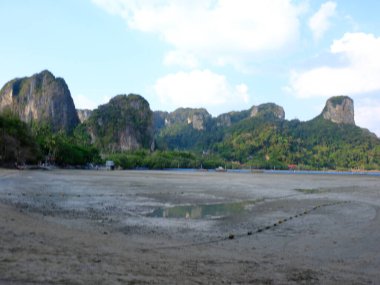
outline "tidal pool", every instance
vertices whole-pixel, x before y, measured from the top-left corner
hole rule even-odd
[[[163,208],[158,208],[151,213],[147,215],[148,217],[167,218],[175,218],[198,219],[214,219],[233,215],[237,215],[249,210],[251,206],[258,202],[258,200],[252,200],[248,201],[244,201],[229,203],[208,204],[200,205],[188,205],[178,206]]]

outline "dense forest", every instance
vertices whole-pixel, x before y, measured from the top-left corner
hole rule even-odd
[[[98,149],[88,143],[87,135],[80,126],[75,129],[73,133],[69,135],[62,131],[54,132],[46,125],[33,125],[27,124],[11,113],[4,113],[0,115],[0,144],[1,148],[0,157],[0,161],[1,165],[10,167],[21,166],[28,164],[39,164],[44,163],[53,164],[64,167],[71,166],[83,166],[91,162],[97,163],[101,163],[101,160]]]
[[[378,169],[380,165],[380,146],[378,138],[374,135],[353,125],[341,124],[336,124],[318,117],[308,122],[269,120],[259,118],[243,121],[226,132],[224,140],[213,145],[213,150],[229,161],[238,161],[259,168],[288,168],[288,165],[296,165],[300,168],[308,169]]]

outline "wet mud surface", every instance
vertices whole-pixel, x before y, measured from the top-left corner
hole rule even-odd
[[[380,279],[380,177],[362,176],[266,174],[151,171],[40,171],[22,171],[0,170],[0,284],[232,284],[377,284]]]

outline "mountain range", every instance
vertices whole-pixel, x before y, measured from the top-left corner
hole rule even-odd
[[[355,125],[353,100],[347,96],[336,96],[328,99],[320,115],[310,121],[286,120],[284,108],[273,103],[261,104],[242,111],[225,113],[213,118],[204,108],[180,108],[172,112],[152,111],[148,103],[142,96],[134,94],[114,96],[107,104],[101,105],[94,110],[76,110],[68,87],[64,79],[55,77],[51,72],[46,70],[29,77],[18,78],[8,81],[0,91],[0,113],[12,113],[28,126],[41,125],[47,126],[53,133],[62,132],[71,137],[79,129],[87,134],[88,144],[97,148],[103,153],[115,153],[142,149],[190,151],[206,155],[217,155],[223,159],[241,164],[249,164],[257,167],[284,166],[290,164],[300,164],[313,167],[342,168],[380,168],[380,140],[372,133]]]

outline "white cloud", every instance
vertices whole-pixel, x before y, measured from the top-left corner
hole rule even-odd
[[[309,19],[309,24],[308,22],[309,27],[313,33],[314,39],[317,40],[321,39],[325,33],[330,27],[330,19],[334,16],[336,12],[335,10],[337,5],[335,2],[329,1],[321,5],[320,9]]]
[[[351,96],[376,91],[380,91],[380,37],[376,38],[373,34],[355,33],[347,33],[340,39],[334,41],[330,48],[331,55],[338,57],[344,65],[336,67],[332,66],[322,66],[301,72],[292,71],[291,75],[290,84],[286,89],[299,97],[303,98],[316,97],[326,97],[343,94],[346,94]]]
[[[158,97],[163,108],[168,110],[172,110],[181,107],[205,108],[215,116],[222,112],[231,110],[234,108],[247,108],[247,104],[249,100],[248,87],[244,84],[233,86],[228,82],[225,76],[214,73],[208,70],[194,70],[190,72],[180,72],[167,75],[157,80],[154,86],[154,90]]]
[[[357,125],[363,127],[368,128],[370,131],[375,132],[378,137],[380,137],[380,118],[378,114],[380,114],[380,100],[368,99],[366,100],[360,101],[356,103],[355,110],[355,120]]]
[[[178,51],[167,55],[166,63],[183,64],[183,55],[186,54],[185,63],[189,62],[187,57],[205,59],[218,64],[234,64],[238,61],[243,61],[256,53],[275,51],[285,48],[293,44],[298,37],[299,22],[298,18],[301,8],[294,5],[291,0],[270,0],[262,1],[240,0],[203,0],[181,1],[159,0],[93,0],[93,2],[110,13],[121,16],[131,29],[158,34],[163,40],[173,46]]]

